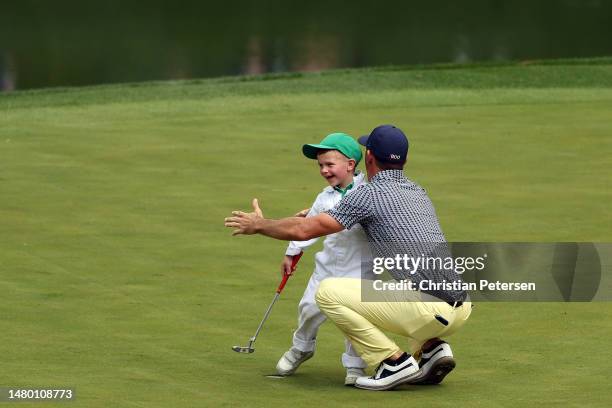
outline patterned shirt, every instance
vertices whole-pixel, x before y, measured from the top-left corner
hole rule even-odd
[[[348,229],[359,223],[364,229],[374,257],[389,258],[395,259],[397,255],[415,258],[448,259],[451,255],[432,203],[424,189],[405,177],[402,170],[385,170],[377,173],[368,184],[362,185],[342,199],[337,206],[326,212]],[[397,280],[408,279],[418,284],[422,280],[439,283],[460,281],[459,276],[453,269],[445,269],[434,261],[425,268],[421,267],[411,270],[391,268],[388,272]],[[466,295],[465,291],[446,290],[424,290],[443,300],[450,302],[465,300]]]

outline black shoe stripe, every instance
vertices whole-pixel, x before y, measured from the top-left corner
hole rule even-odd
[[[387,377],[387,376],[396,374],[408,368],[414,366],[412,365],[414,364],[410,363],[404,367],[400,370],[396,371],[391,371],[384,369],[383,370],[381,374],[377,379],[381,379]]]
[[[441,345],[446,343],[446,342],[442,340],[438,340],[440,341],[437,341],[426,350],[424,349],[421,351],[424,353],[428,353],[435,349],[437,347]]]
[[[421,367],[423,366],[432,359],[433,359],[435,355],[444,350],[443,349],[442,347],[441,347],[437,350],[428,358],[422,357],[419,363],[419,364]]]

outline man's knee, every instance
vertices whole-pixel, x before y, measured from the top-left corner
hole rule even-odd
[[[329,304],[333,302],[334,298],[335,286],[336,288],[335,281],[338,279],[332,278],[328,278],[321,282],[315,295],[315,301],[319,307]]]

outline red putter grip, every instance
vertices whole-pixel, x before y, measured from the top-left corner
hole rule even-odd
[[[284,288],[288,280],[291,275],[287,274],[284,274],[283,278],[276,292],[280,294]],[[303,251],[298,254],[294,256],[292,260],[291,271],[294,271],[296,267],[298,262],[302,256],[303,255]]]

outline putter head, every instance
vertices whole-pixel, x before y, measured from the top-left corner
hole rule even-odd
[[[234,346],[233,345],[232,350],[239,353],[253,353],[255,350],[249,346],[248,347]]]

